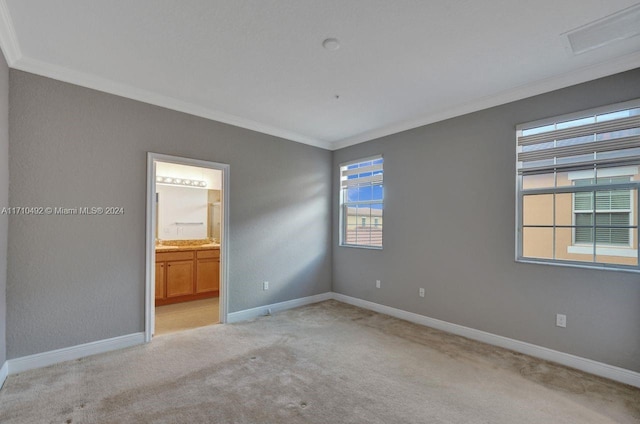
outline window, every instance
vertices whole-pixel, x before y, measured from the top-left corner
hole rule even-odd
[[[640,100],[519,126],[517,130],[517,260],[639,271],[638,243],[638,188],[640,184]]]
[[[347,163],[340,166],[341,211],[340,216],[340,245],[345,246],[375,248],[382,248],[383,220],[383,158],[379,156]]]

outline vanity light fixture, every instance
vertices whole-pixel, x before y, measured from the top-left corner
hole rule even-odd
[[[159,184],[171,185],[184,186],[196,187],[203,188],[207,186],[206,181],[187,179],[176,178],[160,176],[156,176],[156,182]]]

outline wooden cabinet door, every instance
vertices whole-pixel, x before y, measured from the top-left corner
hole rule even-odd
[[[214,259],[209,258],[205,259],[197,259],[196,282],[196,293],[201,293],[215,291],[219,291],[219,259]]]
[[[156,263],[155,268],[155,299],[163,299],[166,297],[165,288],[165,266],[166,266],[164,262],[159,262],[161,263]]]
[[[173,261],[167,262],[166,275],[167,275],[166,294],[167,298],[192,294],[194,291],[194,260],[189,260],[187,261]]]

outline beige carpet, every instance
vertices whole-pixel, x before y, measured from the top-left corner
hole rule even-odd
[[[328,301],[240,324],[211,326],[159,337],[149,344],[10,376],[0,394],[0,420],[3,424],[26,423],[465,423],[581,423],[640,423],[640,390],[532,358],[333,301]]]
[[[155,336],[158,336],[171,333],[215,324],[219,322],[219,297],[214,298],[185,302],[162,306],[155,307]]]

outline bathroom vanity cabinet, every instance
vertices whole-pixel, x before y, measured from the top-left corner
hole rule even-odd
[[[175,249],[156,249],[155,300],[156,306],[219,296],[220,247],[197,246],[199,247],[183,247]]]

